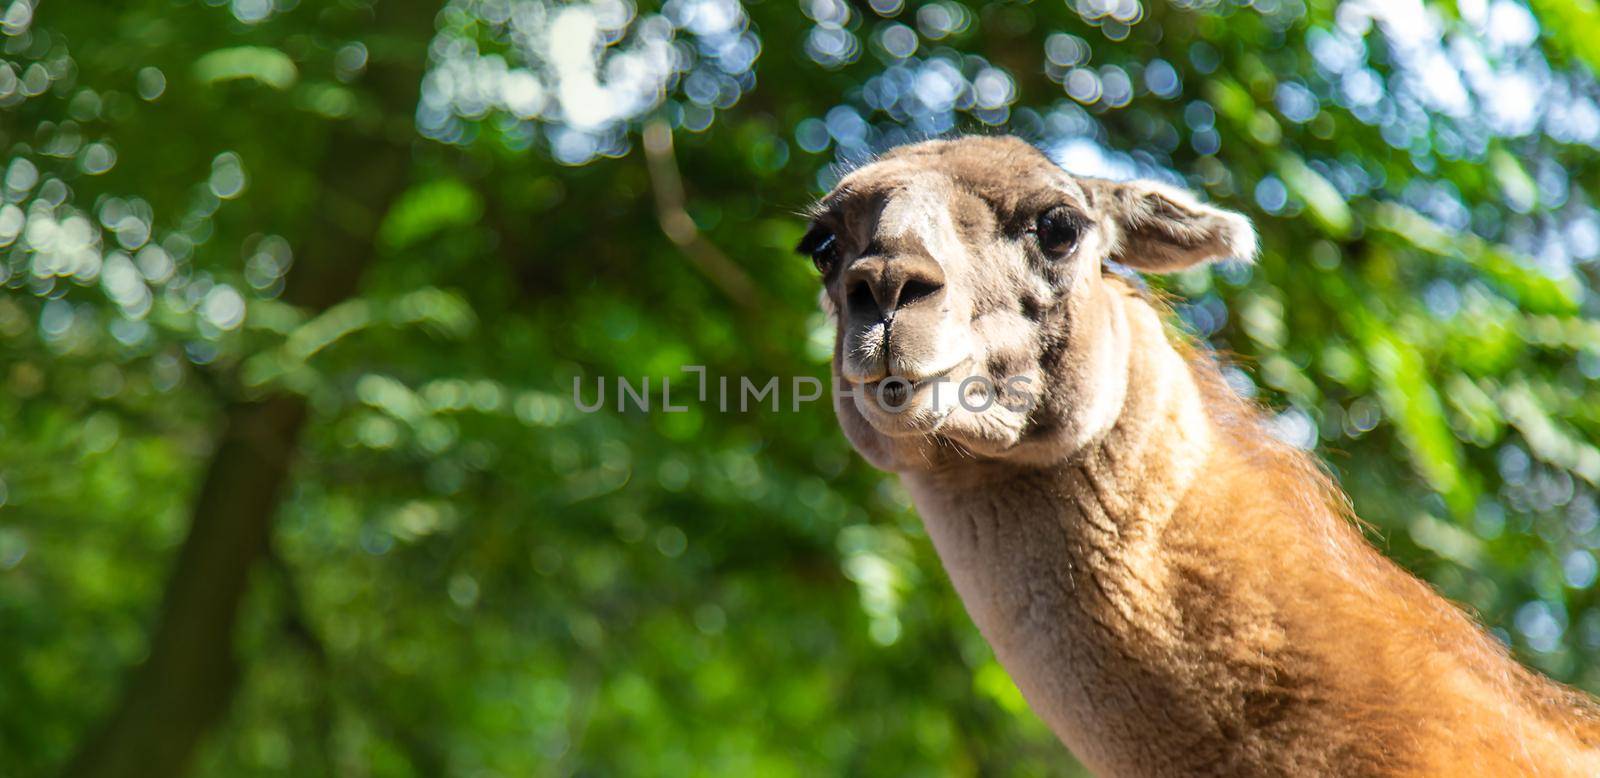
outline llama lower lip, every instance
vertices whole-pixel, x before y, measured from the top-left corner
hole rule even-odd
[[[916,392],[941,380],[947,380],[954,368],[917,379],[895,375],[876,381],[861,384],[862,388],[890,405],[901,405]]]
[[[918,407],[917,396],[925,390],[940,383],[953,383],[958,380],[954,377],[972,363],[970,359],[964,359],[950,367],[914,379],[904,375],[892,375],[879,380],[859,384],[859,389],[875,401],[880,408],[897,414]],[[938,414],[941,423],[948,412]]]

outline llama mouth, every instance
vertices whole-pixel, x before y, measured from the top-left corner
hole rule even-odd
[[[860,388],[892,406],[903,406],[906,402],[924,389],[937,383],[951,381],[954,374],[971,364],[971,359],[963,359],[949,367],[918,378],[902,375],[891,374],[881,379],[859,384]]]
[[[962,359],[949,367],[914,379],[903,375],[891,375],[879,380],[857,384],[857,402],[871,423],[882,433],[897,436],[920,436],[934,433],[949,419],[960,403],[955,396],[960,380],[967,377],[963,372],[973,363],[970,359]]]

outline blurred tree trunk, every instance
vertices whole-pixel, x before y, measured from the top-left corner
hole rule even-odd
[[[237,617],[253,571],[268,553],[273,524],[308,413],[303,396],[281,393],[257,399],[231,399],[224,407],[224,426],[192,508],[191,526],[170,573],[147,660],[133,669],[113,712],[77,752],[65,774],[85,777],[179,776],[187,770],[196,747],[226,712],[241,673],[233,649]],[[294,241],[296,260],[286,280],[285,299],[315,314],[355,294],[362,272],[374,259],[377,229],[387,209],[406,186],[415,136],[412,121],[434,15],[440,4],[429,0],[390,1],[375,5],[376,18],[363,25],[372,58],[363,83],[377,103],[376,113],[332,124],[317,175],[324,184],[307,220],[307,234]]]

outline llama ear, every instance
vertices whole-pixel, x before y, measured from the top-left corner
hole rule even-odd
[[[1181,189],[1149,181],[1118,182],[1087,180],[1081,182],[1095,205],[1115,226],[1109,258],[1140,271],[1157,273],[1176,272],[1205,262],[1229,258],[1252,260],[1257,252],[1257,236],[1248,219],[1240,214],[1202,204],[1191,194]]]

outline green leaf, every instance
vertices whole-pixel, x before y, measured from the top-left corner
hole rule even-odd
[[[1352,216],[1344,197],[1334,185],[1307,165],[1298,155],[1286,152],[1279,155],[1278,164],[1279,173],[1288,188],[1306,203],[1309,213],[1323,231],[1332,237],[1342,237],[1349,234],[1352,224]]]
[[[1542,19],[1542,26],[1546,34],[1555,39],[1561,46],[1586,64],[1595,72],[1600,72],[1600,5],[1593,0],[1531,0],[1530,4]]]
[[[1496,148],[1490,154],[1491,167],[1507,200],[1517,209],[1524,212],[1532,209],[1538,205],[1538,188],[1536,183],[1519,161],[1503,148]]]
[[[482,212],[482,202],[477,193],[459,180],[452,178],[442,178],[422,184],[407,191],[389,211],[379,231],[379,236],[385,245],[394,249],[407,248],[436,233],[451,228],[476,223]]]
[[[286,90],[294,84],[299,74],[294,63],[287,55],[275,48],[255,46],[242,46],[216,50],[199,57],[194,64],[194,72],[200,81],[208,85],[226,81],[249,79],[278,90]]]
[[[1464,261],[1480,271],[1513,301],[1529,312],[1573,315],[1579,311],[1583,290],[1580,279],[1570,274],[1559,277],[1549,276],[1514,254],[1509,248],[1487,242],[1469,233],[1453,234],[1444,227],[1412,209],[1393,203],[1382,203],[1374,209],[1371,225],[1396,236],[1427,253]]]

